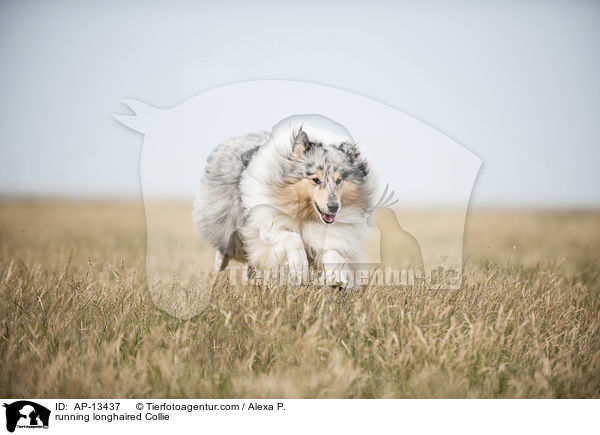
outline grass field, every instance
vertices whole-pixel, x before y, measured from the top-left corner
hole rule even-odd
[[[397,398],[468,397],[489,398],[600,397],[600,212],[473,212],[468,217],[465,236],[463,282],[461,290],[402,290],[391,288],[369,288],[346,294],[317,287],[298,289],[217,286],[198,315],[187,321],[170,317],[156,308],[149,295],[145,278],[146,228],[142,203],[60,202],[3,202],[0,207],[0,397],[272,397]],[[165,223],[189,218],[189,209],[179,206],[164,206]],[[177,242],[165,255],[165,261],[175,262],[195,246],[191,239],[189,245]]]

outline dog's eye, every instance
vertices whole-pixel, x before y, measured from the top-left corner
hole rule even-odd
[[[341,183],[342,179],[341,178],[336,180],[336,185],[339,185]]]
[[[321,181],[319,178],[316,177],[312,179],[313,182],[318,185],[319,183],[320,185]]]

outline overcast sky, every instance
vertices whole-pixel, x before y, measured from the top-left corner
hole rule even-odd
[[[132,97],[159,107],[169,108],[208,89],[240,81],[263,79],[297,80],[332,86],[375,99],[416,117],[465,146],[483,160],[471,202],[473,206],[501,205],[524,206],[600,206],[600,23],[600,2],[414,2],[370,1],[365,3],[300,1],[283,6],[282,2],[149,2],[5,1],[0,2],[0,194],[140,197],[140,185],[138,168],[142,137],[113,120],[112,113],[127,112],[118,100]]]

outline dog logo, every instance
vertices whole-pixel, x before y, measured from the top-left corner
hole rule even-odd
[[[2,404],[6,409],[6,427],[9,432],[14,432],[16,428],[48,428],[51,411],[43,406],[31,401],[21,400],[8,404]]]

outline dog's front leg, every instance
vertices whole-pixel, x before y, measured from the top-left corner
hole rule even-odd
[[[293,246],[286,248],[287,257],[286,268],[289,272],[293,284],[299,285],[308,283],[309,275],[309,265],[306,253],[302,244],[299,248],[294,241]]]
[[[264,205],[252,207],[249,213],[245,224],[241,229],[241,234],[245,242],[245,246],[248,257],[249,265],[259,270],[274,272],[279,272],[281,267],[286,267],[295,283],[307,283],[309,274],[309,264],[303,241],[299,233],[294,231],[292,218],[280,212],[276,208]]]
[[[326,250],[323,254],[322,258],[324,279],[326,284],[331,285],[341,285],[345,287],[355,287],[353,271],[349,260],[335,250]]]
[[[293,284],[307,283],[309,275],[309,265],[308,260],[302,239],[298,233],[287,230],[276,229],[269,225],[265,225],[261,227],[259,237],[262,243],[263,252],[261,256],[264,260],[264,268],[271,269],[277,269],[281,266],[285,266]]]

